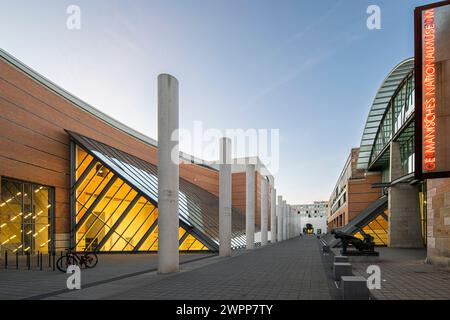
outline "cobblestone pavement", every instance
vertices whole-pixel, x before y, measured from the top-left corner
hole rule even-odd
[[[371,294],[375,299],[384,300],[433,300],[450,299],[450,272],[445,270],[441,270],[431,265],[425,263],[426,252],[422,250],[380,248],[380,261],[372,263],[353,263],[353,271],[355,275],[361,275],[367,278],[368,274],[366,272],[368,266],[372,264],[378,265],[381,270],[381,289],[377,290],[371,290]]]
[[[36,257],[33,257],[32,264],[32,270],[26,270],[24,261],[20,261],[20,270],[15,270],[15,258],[11,259],[7,270],[3,269],[4,263],[0,269],[0,299],[15,299],[38,298],[55,295],[56,293],[67,291],[66,282],[68,275],[57,271],[52,271],[48,266],[48,258],[43,259],[44,262],[43,271],[39,271],[36,262],[35,264]],[[115,280],[138,275],[142,273],[147,273],[157,268],[157,254],[100,254],[98,265],[92,269],[82,269],[82,282],[83,286],[87,287],[96,285],[100,283],[107,283]],[[180,262],[186,262],[212,256],[211,254],[182,254],[180,257]]]
[[[180,273],[172,275],[159,275],[155,273],[142,275],[51,297],[53,299],[187,299],[191,300],[204,299],[217,299],[221,300],[238,299],[332,299],[333,295],[330,289],[332,281],[325,269],[323,258],[321,254],[319,241],[313,236],[304,236],[253,250],[228,258],[217,257],[186,264]]]

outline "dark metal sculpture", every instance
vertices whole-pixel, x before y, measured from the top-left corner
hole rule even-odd
[[[378,252],[374,251],[375,246],[373,237],[367,234],[363,234],[364,240],[362,240],[350,234],[337,230],[332,230],[330,234],[333,234],[336,239],[340,239],[342,244],[342,248],[341,253],[344,255],[378,255]],[[347,250],[350,245],[357,249],[357,251],[351,250]]]

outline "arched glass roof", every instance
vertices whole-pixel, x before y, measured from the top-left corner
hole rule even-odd
[[[408,58],[400,63],[395,67],[392,70],[385,79],[377,93],[370,109],[363,133],[360,146],[360,150],[357,165],[357,169],[367,169],[371,152],[379,126],[389,104],[389,103],[397,89],[404,79],[414,68],[414,58]]]

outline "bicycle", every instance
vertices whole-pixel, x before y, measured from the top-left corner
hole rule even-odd
[[[76,265],[82,268],[84,267],[89,268],[93,268],[97,265],[98,261],[97,255],[93,252],[88,252],[78,253],[74,251],[67,249],[67,252],[58,259],[56,264],[58,269],[62,272],[66,273],[68,266],[72,265]]]

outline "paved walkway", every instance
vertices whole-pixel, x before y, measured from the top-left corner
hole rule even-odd
[[[36,257],[33,257],[33,270],[27,271],[25,265],[22,261],[20,270],[15,270],[15,264],[12,260],[7,270],[3,269],[3,264],[0,270],[0,299],[22,299],[31,298],[38,299],[43,298],[68,291],[66,284],[67,274],[62,273],[58,270],[52,271],[48,268],[47,259],[43,259],[46,263],[43,271],[39,271],[35,262]],[[82,285],[85,287],[91,287],[102,283],[106,283],[150,272],[156,270],[157,266],[157,254],[100,254],[98,265],[93,269],[82,269]],[[185,263],[191,261],[207,258],[214,255],[208,254],[182,254],[180,257],[180,263]]]
[[[380,261],[374,263],[353,263],[353,270],[355,275],[361,275],[367,278],[368,274],[366,272],[367,268],[370,264],[374,264],[379,266],[381,270],[381,289],[377,289],[371,290],[371,294],[375,299],[384,300],[446,300],[450,299],[450,272],[447,270],[441,270],[429,264],[425,264],[426,250],[403,249],[377,248],[380,253]]]
[[[67,275],[56,272],[0,270],[0,299],[18,299],[22,298],[35,299],[180,299],[184,300],[213,299],[227,300],[236,299],[329,299],[335,297],[328,263],[321,253],[319,240],[314,236],[304,236],[279,243],[258,248],[252,251],[241,250],[233,253],[233,257],[223,258],[217,256],[193,255],[182,256],[181,261],[185,262],[180,267],[180,273],[169,275],[158,275],[155,270],[158,256],[152,255],[127,256],[103,255],[97,268],[82,271],[82,289],[70,291],[65,288]]]
[[[181,299],[185,300],[210,299],[228,300],[233,299],[332,299],[332,292],[330,288],[333,282],[325,269],[323,258],[320,252],[319,240],[312,236],[305,236],[260,248],[228,258],[216,257],[186,264],[180,273],[172,275],[158,275],[154,272],[58,295],[48,298],[55,299]]]

